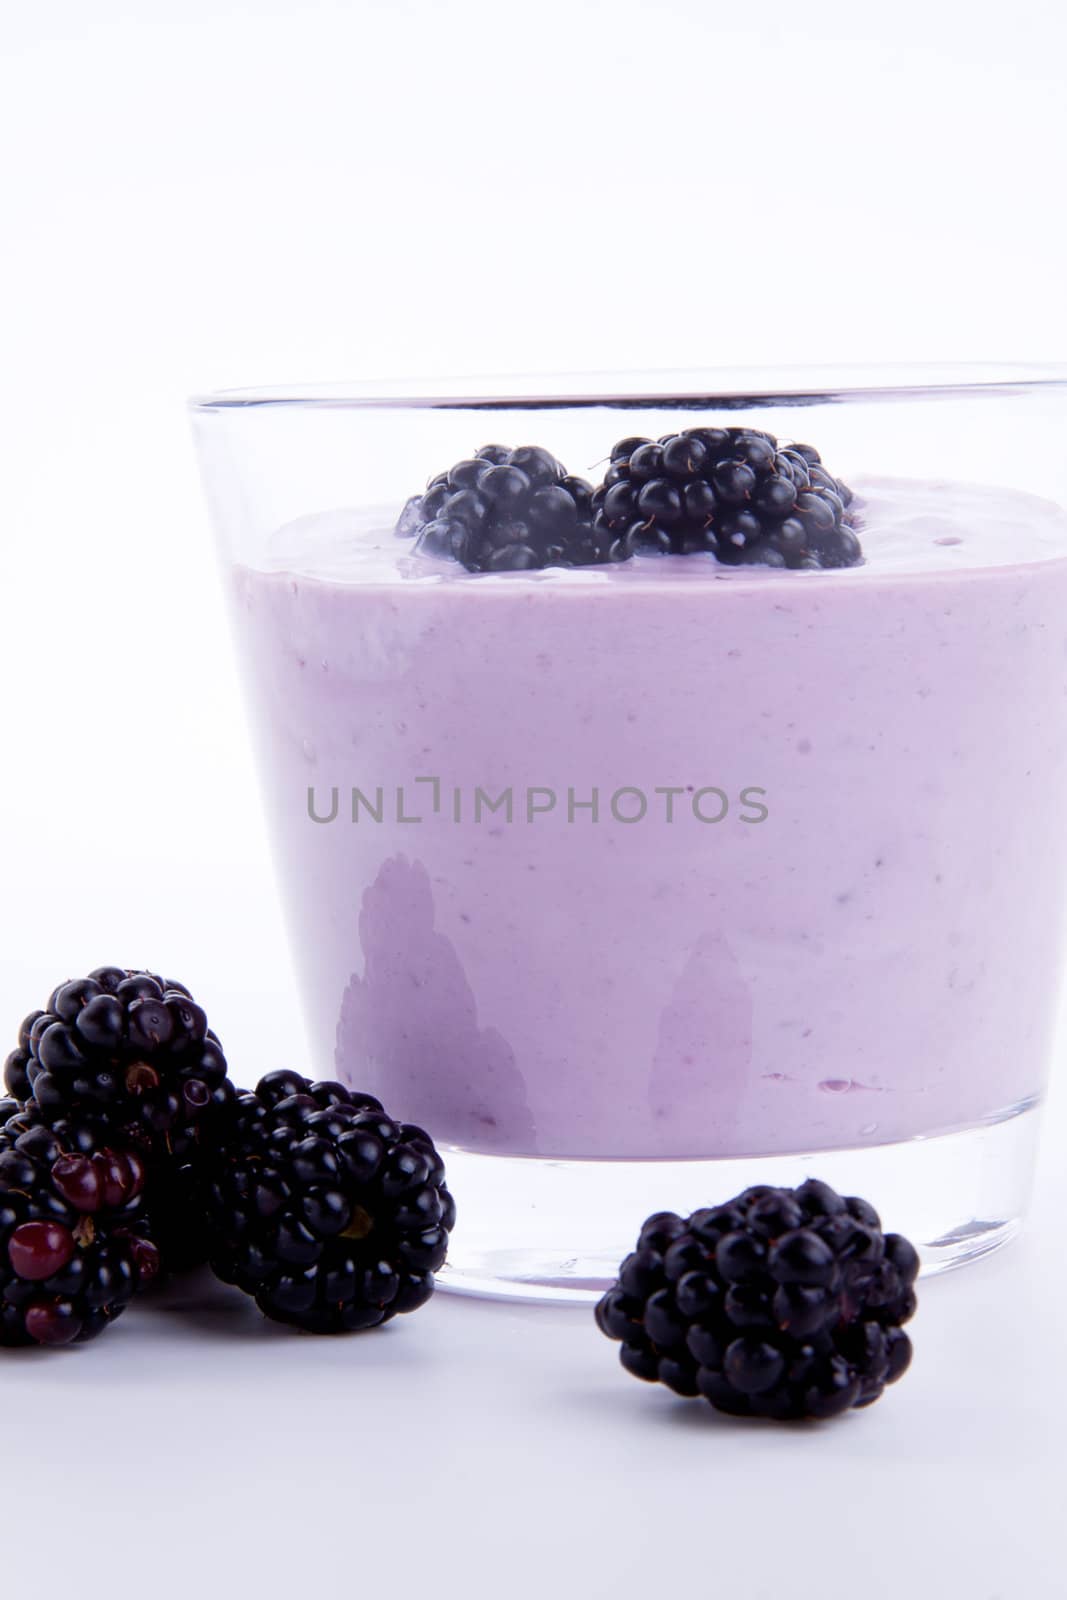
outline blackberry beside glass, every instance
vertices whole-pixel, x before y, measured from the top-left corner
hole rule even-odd
[[[167,1152],[174,1135],[192,1126],[210,1106],[228,1071],[221,1047],[203,1012],[183,985],[148,972],[101,966],[84,978],[68,981],[55,988],[44,1010],[32,1012],[22,1023],[17,1046],[5,1063],[5,1082],[9,1093],[19,1100],[33,1100],[47,1122],[78,1111],[104,1120],[123,1135],[151,1149]]]
[[[203,1203],[213,1271],[252,1296],[267,1317],[317,1334],[367,1330],[424,1304],[434,1290],[434,1274],[444,1261],[456,1208],[444,1180],[444,1166],[430,1136],[421,1128],[389,1119],[378,1100],[331,1082],[314,1083],[294,1072],[268,1073],[254,1092],[238,1094],[230,1111],[226,1131],[209,1169]]]
[[[214,1137],[217,1119],[233,1092],[221,1046],[203,1011],[183,984],[143,971],[106,966],[56,987],[43,1010],[31,1012],[22,1022],[16,1047],[4,1063],[7,1093],[34,1108],[41,1122],[61,1128],[74,1121],[99,1144],[136,1149],[145,1163],[154,1234],[167,1270],[181,1270],[204,1261],[204,1245],[192,1199],[198,1184],[201,1145]]]
[[[159,1269],[159,1257],[144,1210],[146,1167],[137,1152],[101,1143],[94,1128],[64,1119],[48,1126],[36,1108],[7,1100],[0,1104],[0,1346],[58,1345],[91,1340],[121,1314],[137,1290],[152,1282]]]
[[[877,1212],[865,1200],[840,1195],[814,1178],[794,1189],[757,1185],[725,1204],[699,1210],[685,1220],[672,1213],[657,1213],[644,1223],[635,1250],[622,1262],[617,1280],[595,1307],[597,1324],[606,1336],[621,1343],[620,1362],[634,1377],[660,1382],[682,1397],[702,1396],[721,1412],[786,1421],[828,1418],[872,1403],[908,1369],[912,1345],[902,1325],[914,1314],[919,1255],[903,1236],[883,1233]]]

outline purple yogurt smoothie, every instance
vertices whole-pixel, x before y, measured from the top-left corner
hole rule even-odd
[[[645,557],[612,569],[476,575],[406,554],[381,519],[336,512],[282,529],[266,570],[234,569],[231,584],[281,875],[320,1070],[368,1089],[447,1144],[489,1153],[598,1158],[704,1158],[882,1144],[1004,1116],[1040,1094],[1048,1067],[1063,943],[1067,769],[1067,516],[1047,501],[985,487],[889,482],[863,484],[865,566],[831,573],[725,569],[707,557]]]

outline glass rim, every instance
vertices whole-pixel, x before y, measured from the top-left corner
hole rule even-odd
[[[483,410],[587,408],[708,410],[863,401],[1015,396],[1024,393],[1067,390],[1067,362],[955,362],[930,364],[900,363],[730,367],[683,370],[463,376],[382,379],[231,388],[195,394],[187,402],[193,414],[273,408]]]

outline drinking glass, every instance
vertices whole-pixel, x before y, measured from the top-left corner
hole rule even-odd
[[[1062,979],[1067,829],[1067,376],[1062,369],[902,369],[721,372],[234,391],[197,398],[191,409],[222,561],[316,1073],[375,1093],[394,1116],[426,1126],[443,1151],[459,1211],[443,1285],[470,1292],[534,1298],[595,1299],[650,1212],[714,1205],[750,1184],[820,1179],[869,1198],[936,1271],[980,1256],[1013,1235],[1025,1210]],[[526,446],[556,458],[580,523],[601,511],[598,552],[627,558],[588,562],[553,544],[548,564],[467,569],[471,550],[537,545],[528,501],[505,530],[484,473]],[[765,480],[792,462],[838,519],[863,553],[852,565],[794,564]],[[604,476],[632,517],[607,527]],[[718,470],[739,454],[753,481]],[[426,484],[466,461],[427,503]],[[527,455],[529,499],[544,457]],[[468,546],[454,527],[473,518]]]

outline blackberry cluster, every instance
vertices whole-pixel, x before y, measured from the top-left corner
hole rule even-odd
[[[0,1346],[58,1345],[91,1339],[124,1310],[135,1291],[156,1277],[160,1257],[149,1233],[144,1211],[145,1165],[135,1151],[100,1143],[96,1129],[64,1118],[49,1126],[36,1108],[5,1099],[0,1106]]]
[[[796,1189],[754,1186],[726,1204],[698,1211],[686,1220],[672,1213],[655,1214],[643,1226],[635,1251],[621,1263],[618,1280],[596,1306],[597,1325],[610,1338],[621,1341],[621,1364],[636,1377],[662,1383],[681,1396],[704,1396],[715,1408],[732,1414],[788,1420],[829,1417],[872,1402],[908,1368],[912,1344],[902,1326],[914,1313],[918,1255],[900,1234],[883,1234],[877,1212],[861,1198],[843,1198],[827,1185],[811,1179]]]
[[[426,493],[408,500],[395,529],[400,537],[416,536],[416,548],[426,554],[456,559],[470,571],[524,570],[556,566],[580,566],[625,560],[632,552],[625,530],[618,533],[592,523],[593,490],[585,480],[570,475],[548,451],[538,447],[489,445],[430,480]]]
[[[203,1012],[183,985],[145,972],[102,966],[84,978],[64,983],[53,992],[44,1011],[33,1012],[23,1021],[17,1046],[5,1063],[6,1091],[17,1100],[32,1100],[49,1123],[75,1112],[98,1118],[127,1142],[138,1143],[154,1154],[170,1155],[174,1145],[224,1093],[227,1070],[222,1050]]]
[[[828,568],[853,566],[862,560],[862,551],[849,514],[852,492],[823,467],[818,451],[809,445],[780,443],[773,435],[748,428],[700,428],[664,436],[657,442],[641,437],[627,437],[613,447],[609,469],[593,497],[594,535],[601,544],[626,540],[634,550],[684,554],[707,552],[729,565],[757,563],[782,568]]]
[[[202,1011],[182,984],[145,972],[102,966],[83,979],[65,982],[53,992],[44,1010],[31,1013],[22,1023],[17,1046],[4,1064],[7,1093],[34,1108],[39,1120],[61,1131],[76,1119],[81,1136],[104,1145],[135,1149],[146,1165],[148,1202],[154,1237],[167,1270],[183,1270],[206,1261],[205,1242],[194,1205],[204,1148],[216,1138],[219,1117],[233,1094],[222,1050]]]
[[[216,1275],[250,1293],[266,1316],[319,1334],[368,1329],[422,1305],[434,1290],[434,1273],[444,1261],[456,1209],[444,1182],[444,1167],[430,1137],[420,1128],[390,1120],[377,1099],[331,1082],[312,1083],[294,1072],[282,1071],[264,1076],[255,1091],[236,1096],[226,1137],[208,1181],[204,1212],[212,1241],[211,1262]]]

